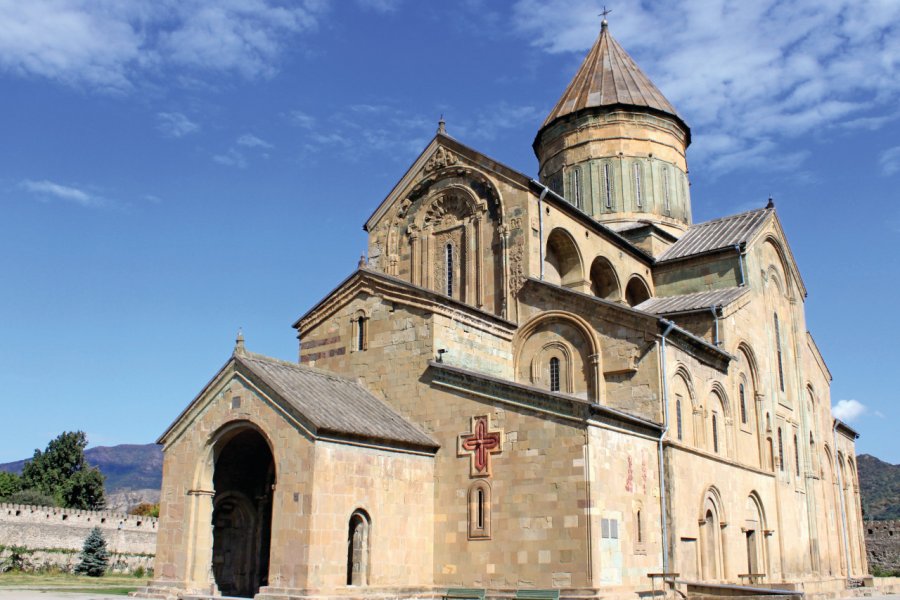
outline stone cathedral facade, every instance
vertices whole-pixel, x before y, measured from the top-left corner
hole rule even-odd
[[[852,429],[830,416],[830,373],[805,323],[804,304],[807,290],[773,206],[693,224],[686,157],[692,134],[684,120],[611,35],[604,21],[598,40],[534,139],[538,179],[514,170],[448,136],[443,127],[367,220],[368,254],[358,269],[293,324],[300,341],[298,362],[285,362],[249,352],[240,338],[230,359],[160,438],[165,455],[155,579],[143,594],[156,597],[237,596],[269,599],[321,597],[388,598],[634,597],[651,589],[650,573],[666,573],[690,593],[728,584],[824,592],[840,590],[867,573]]]

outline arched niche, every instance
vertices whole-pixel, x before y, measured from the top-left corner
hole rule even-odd
[[[617,274],[610,261],[604,257],[598,256],[594,260],[591,266],[590,272],[591,292],[596,296],[611,301],[617,301],[621,300],[620,286]]]
[[[700,534],[700,560],[699,571],[704,581],[721,581],[724,577],[724,559],[722,530],[727,524],[719,491],[714,487],[709,487],[703,496],[699,518]]]
[[[571,235],[565,229],[555,228],[548,236],[544,261],[544,280],[553,284],[571,288],[580,289],[584,284],[584,271],[580,252],[577,245]]]
[[[550,361],[555,358],[559,361],[560,375],[560,391],[583,398],[596,399],[598,395],[597,385],[599,366],[598,343],[589,325],[580,318],[568,313],[554,311],[537,316],[522,327],[514,339],[516,379],[520,382],[550,390]]]
[[[764,582],[768,571],[768,533],[765,513],[762,502],[757,492],[753,490],[745,502],[745,516],[741,531],[745,539],[746,557],[745,572],[751,575],[750,583],[755,584]]]
[[[222,596],[251,597],[256,595],[261,587],[268,585],[269,557],[271,538],[272,500],[276,476],[274,459],[268,440],[253,426],[234,427],[214,445],[213,500],[212,570],[215,582]]]
[[[370,568],[370,555],[371,519],[368,513],[362,509],[357,509],[351,514],[348,525],[347,552],[347,585],[354,586],[363,586],[368,585]]]
[[[651,297],[650,289],[646,282],[638,275],[633,275],[629,280],[625,292],[625,299],[627,304],[632,307],[636,306],[647,300]]]
[[[684,367],[678,366],[671,380],[669,418],[669,428],[674,434],[675,439],[689,445],[697,445],[694,433],[694,427],[695,399],[690,374]]]

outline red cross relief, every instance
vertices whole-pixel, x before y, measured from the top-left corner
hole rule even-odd
[[[501,452],[502,431],[488,431],[488,416],[473,417],[473,433],[460,435],[460,447],[462,452],[471,453],[473,475],[490,475],[490,455]]]

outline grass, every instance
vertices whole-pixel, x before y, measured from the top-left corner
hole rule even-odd
[[[129,575],[111,574],[97,578],[66,573],[42,573],[9,572],[0,574],[0,589],[8,588],[89,593],[97,593],[126,596],[129,592],[134,591],[144,583],[147,578],[139,579]]]

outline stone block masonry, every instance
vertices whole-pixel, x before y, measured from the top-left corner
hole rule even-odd
[[[885,570],[900,570],[900,520],[889,520],[885,521],[865,521],[866,546],[869,564]]]
[[[53,567],[69,570],[76,564],[85,539],[94,527],[99,527],[104,534],[111,557],[110,564],[113,570],[129,572],[140,567],[151,568],[156,549],[157,518],[131,515],[107,511],[93,511],[0,503],[0,560],[6,559],[13,547],[25,548],[25,565],[32,568]]]

